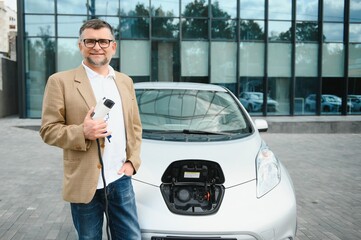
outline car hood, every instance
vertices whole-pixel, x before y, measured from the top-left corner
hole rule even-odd
[[[326,102],[332,105],[336,105],[339,106],[343,104],[340,102]]]
[[[270,104],[272,104],[277,105],[278,103],[278,102],[272,99],[267,99],[267,103]]]
[[[179,142],[163,141],[143,139],[141,155],[142,163],[140,168],[136,175],[133,176],[134,179],[159,187],[162,183],[161,179],[163,174],[167,168],[172,162],[180,160],[204,160],[217,162],[220,166],[225,176],[225,181],[223,185],[227,188],[256,179],[255,160],[261,145],[262,141],[258,133],[256,133],[242,139],[213,142]]]

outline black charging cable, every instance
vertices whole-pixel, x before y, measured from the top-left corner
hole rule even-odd
[[[108,205],[107,190],[105,177],[104,170],[104,166],[102,158],[101,150],[100,146],[99,139],[96,139],[98,150],[99,159],[101,167],[101,172],[103,183],[104,190],[105,206],[106,225],[106,231],[108,240],[111,240],[109,226],[109,220]]]

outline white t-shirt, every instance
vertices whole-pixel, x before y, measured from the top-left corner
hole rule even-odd
[[[123,114],[121,97],[115,82],[115,73],[113,68],[109,65],[109,74],[105,77],[93,71],[83,63],[85,69],[95,95],[97,102],[101,101],[105,98],[112,100],[115,103],[108,115],[104,118],[108,124],[107,130],[111,132],[111,139],[105,139],[105,146],[102,158],[103,159],[105,180],[107,185],[124,176],[117,173],[123,165],[126,160],[126,143],[124,121]],[[103,188],[103,181],[100,173],[97,189]]]

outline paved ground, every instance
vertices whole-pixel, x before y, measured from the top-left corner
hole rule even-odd
[[[361,239],[361,134],[294,134],[262,133],[264,138],[288,169],[295,185],[298,204],[298,217],[299,227],[296,240],[330,240],[352,240]],[[45,239],[66,240],[75,240],[76,236],[72,226],[68,203],[63,202],[61,197],[62,159],[62,150],[44,144],[40,138],[37,131],[31,130],[31,126],[39,126],[40,120],[22,119],[11,117],[0,119],[0,240],[40,240]]]
[[[317,239],[318,240],[356,240],[361,239],[361,152],[360,144],[361,142],[361,134],[263,134],[264,138],[275,152],[279,158],[287,167],[292,178],[296,189],[298,212],[298,230],[296,239],[301,240]]]

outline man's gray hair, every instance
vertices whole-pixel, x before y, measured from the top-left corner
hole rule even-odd
[[[111,25],[105,21],[100,19],[91,19],[84,22],[84,23],[81,27],[79,31],[79,36],[80,38],[82,34],[85,29],[89,29],[89,28],[97,30],[103,28],[108,28],[110,31],[114,39],[114,33],[113,29]]]

